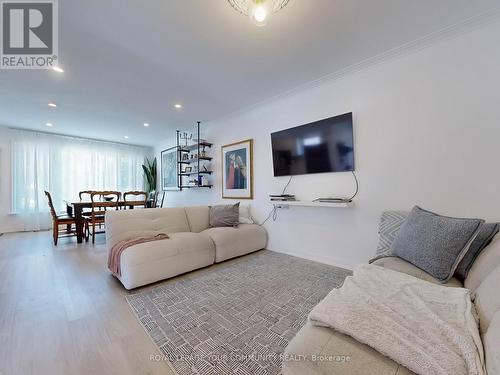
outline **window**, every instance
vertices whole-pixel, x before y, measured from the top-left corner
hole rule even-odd
[[[56,209],[61,210],[65,208],[64,200],[75,200],[78,196],[78,192],[82,190],[116,190],[120,191],[135,190],[143,190],[144,184],[142,165],[146,157],[153,152],[149,148],[124,145],[76,138],[19,131],[12,142],[13,206],[14,213],[23,214],[32,214],[49,212],[44,190],[49,191],[52,195]]]

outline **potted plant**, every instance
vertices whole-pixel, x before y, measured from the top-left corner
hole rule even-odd
[[[142,166],[144,173],[146,185],[146,191],[150,199],[153,197],[156,190],[157,184],[157,161],[156,157],[151,161],[146,157],[146,162]]]

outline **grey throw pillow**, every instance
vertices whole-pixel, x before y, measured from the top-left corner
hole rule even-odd
[[[404,222],[409,213],[406,211],[386,211],[381,214],[379,225],[379,240],[376,252],[376,257],[386,256],[390,255],[391,246],[401,226]]]
[[[470,246],[468,250],[460,262],[455,272],[455,275],[459,280],[463,281],[468,277],[468,273],[474,262],[479,255],[485,247],[489,245],[492,240],[499,231],[500,227],[500,223],[485,223],[481,228],[478,234]]]
[[[415,206],[401,227],[391,247],[392,256],[398,256],[425,271],[441,282],[447,282],[453,275],[459,263],[481,228],[485,220],[477,219],[454,218],[442,216]]]
[[[233,205],[226,205],[210,206],[210,212],[209,223],[211,227],[234,227],[238,226],[239,222],[239,207],[240,203],[239,202]]]

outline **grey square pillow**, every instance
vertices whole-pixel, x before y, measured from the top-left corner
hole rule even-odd
[[[492,240],[499,231],[500,227],[500,223],[485,223],[481,228],[478,234],[470,246],[468,250],[460,262],[455,272],[456,277],[463,282],[467,278],[469,270],[476,259],[485,247],[489,245]]]
[[[233,205],[226,205],[210,206],[210,210],[209,221],[210,227],[234,227],[238,226],[239,222],[239,207],[240,203],[239,202]]]
[[[401,227],[391,247],[392,256],[398,256],[425,271],[443,283],[447,282],[453,275],[460,261],[469,248],[472,242],[479,232],[485,220],[477,219],[454,218],[442,216],[415,206]]]

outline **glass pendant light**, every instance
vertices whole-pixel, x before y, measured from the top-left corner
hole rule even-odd
[[[265,26],[268,22],[272,15],[277,12],[283,8],[288,4],[289,0],[227,0],[233,8],[239,12],[249,17],[252,22],[257,26]]]

